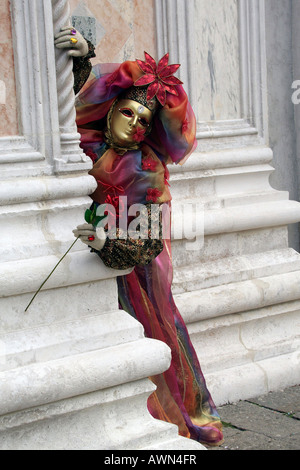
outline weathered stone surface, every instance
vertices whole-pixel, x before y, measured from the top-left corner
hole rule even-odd
[[[300,402],[300,386],[295,386],[278,391],[273,392],[245,401],[240,401],[219,407],[219,412],[224,423],[224,433],[225,441],[217,450],[300,450],[300,426],[299,413],[294,410],[299,410]]]

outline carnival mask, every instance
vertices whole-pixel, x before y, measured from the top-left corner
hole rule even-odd
[[[134,144],[137,144],[143,140],[149,129],[153,115],[152,111],[138,102],[130,99],[121,99],[114,107],[110,120],[110,128],[112,139],[117,145],[125,147],[130,147]]]

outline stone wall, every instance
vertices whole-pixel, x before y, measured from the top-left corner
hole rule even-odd
[[[109,0],[89,1],[43,0],[11,0],[11,30],[7,2],[2,3],[5,28],[6,57],[10,70],[14,58],[17,106],[8,103],[8,86],[14,86],[14,80],[7,81],[7,71],[0,77],[2,105],[11,110],[9,125],[1,128],[0,149],[1,206],[0,318],[1,322],[0,355],[1,379],[0,448],[155,449],[202,449],[197,443],[178,438],[176,426],[153,420],[146,409],[147,398],[154,388],[146,377],[167,369],[170,362],[170,350],[162,343],[144,338],[141,326],[118,307],[115,279],[119,272],[107,269],[80,244],[74,246],[29,309],[24,309],[43,280],[74,240],[72,230],[82,219],[96,182],[87,174],[92,162],[81,152],[75,121],[72,70],[72,60],[53,46],[54,33],[67,23],[79,22],[95,41],[98,58],[101,62],[143,58],[144,48],[157,59],[169,51],[171,63],[181,63],[180,74],[196,112],[198,149],[183,166],[170,167],[174,220],[181,220],[182,204],[193,206],[194,221],[200,220],[198,246],[181,231],[173,232],[174,292],[176,302],[188,326],[210,389],[217,403],[221,404],[299,383],[299,350],[300,266],[299,255],[288,243],[288,226],[300,221],[300,204],[290,198],[285,187],[275,189],[270,183],[270,175],[274,174],[272,140],[276,126],[270,124],[268,93],[270,85],[266,39],[271,32],[267,25],[265,2],[261,0],[216,0],[214,9],[206,0]]]
[[[268,112],[269,144],[273,151],[273,164],[276,170],[270,177],[271,184],[275,189],[288,191],[291,199],[299,201],[299,169],[296,146],[296,142],[299,131],[295,122],[295,115],[298,106],[293,104],[292,99],[293,90],[292,85],[295,80],[300,80],[300,76],[296,69],[297,53],[297,28],[292,29],[292,22],[299,24],[299,7],[293,9],[291,0],[278,1],[266,0],[266,43],[267,65],[268,95]],[[299,225],[289,226],[289,235],[290,245],[299,251]]]
[[[96,47],[96,58],[91,62],[96,63],[120,63],[126,60],[144,59],[144,50],[154,57],[156,56],[155,19],[154,3],[153,0],[130,0],[125,2],[122,0],[70,0],[70,8],[73,24],[84,32],[90,35],[89,39],[93,42]]]
[[[181,218],[183,204],[192,204],[197,217],[203,220],[203,236],[198,246],[181,234],[173,236],[173,253],[175,269],[173,290],[177,304],[187,324],[210,388],[217,404],[252,396],[299,382],[299,325],[296,320],[299,315],[299,255],[289,244],[288,227],[300,221],[300,204],[290,198],[285,184],[278,191],[270,183],[271,174],[276,174],[273,163],[272,135],[283,152],[276,154],[275,165],[279,158],[277,181],[281,178],[281,167],[291,179],[294,155],[290,145],[283,151],[285,139],[291,140],[291,133],[281,141],[282,131],[289,125],[285,122],[279,134],[280,123],[276,119],[277,115],[286,116],[286,109],[292,114],[292,105],[286,88],[285,94],[277,96],[278,104],[277,114],[268,107],[276,97],[270,78],[271,63],[268,54],[268,12],[263,1],[251,0],[215,2],[215,10],[205,1],[189,0],[188,9],[185,1],[156,0],[156,7],[162,19],[157,24],[158,51],[171,50],[171,62],[181,62],[180,76],[186,85],[198,118],[197,130],[198,148],[182,167],[170,167],[174,218]],[[276,53],[282,57],[285,44],[280,42],[280,31],[276,31],[281,48],[273,46],[272,52],[275,63]],[[274,64],[273,72],[279,82],[290,71],[276,69]]]
[[[82,243],[76,243],[62,260],[33,302],[29,304],[34,294],[74,241],[72,229],[84,221],[84,211],[90,204],[89,196],[95,188],[96,182],[88,173],[92,161],[81,152],[75,120],[72,61],[65,52],[54,49],[54,34],[71,21],[70,4],[65,0],[11,0],[11,33],[13,40],[18,107],[13,110],[18,113],[19,134],[9,135],[9,129],[0,141],[1,188],[0,219],[1,228],[0,287],[0,449],[25,449],[160,449],[204,449],[199,443],[179,437],[177,426],[154,420],[147,410],[147,398],[155,388],[147,377],[164,372],[170,365],[170,350],[164,343],[145,338],[141,325],[119,308],[116,279],[120,272],[107,268]],[[106,10],[108,20],[119,2],[106,2],[110,9]],[[10,23],[6,9],[6,30],[9,34]],[[106,23],[107,40],[111,40]],[[129,20],[123,13],[125,26]],[[93,19],[86,16],[86,23]]]
[[[0,136],[13,135],[18,133],[17,109],[14,70],[14,66],[13,49],[10,17],[9,0],[2,0],[0,7],[0,28],[1,32],[0,47],[0,54],[2,63],[0,73],[0,113],[1,117],[0,128]]]

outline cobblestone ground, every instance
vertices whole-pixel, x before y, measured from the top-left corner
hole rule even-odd
[[[300,385],[276,392],[271,392],[266,395],[251,399],[219,407],[219,413],[224,424],[224,435],[225,439],[222,446],[208,449],[211,450],[300,450]]]

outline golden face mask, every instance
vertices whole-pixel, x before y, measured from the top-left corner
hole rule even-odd
[[[135,143],[137,143],[143,139],[143,135],[147,133],[152,120],[153,114],[148,108],[137,102],[129,99],[121,99],[116,105],[111,116],[110,123],[110,130],[113,141],[119,146],[130,147]]]

